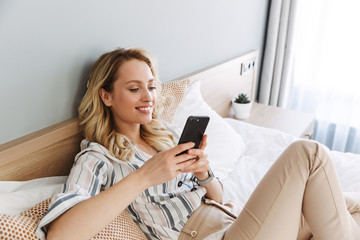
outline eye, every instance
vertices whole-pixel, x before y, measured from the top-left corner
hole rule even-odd
[[[130,89],[129,90],[129,91],[134,92],[138,91],[140,89],[138,88],[132,88]]]
[[[156,87],[155,86],[152,86],[148,88],[150,89],[148,90],[152,90],[151,91],[156,89]]]

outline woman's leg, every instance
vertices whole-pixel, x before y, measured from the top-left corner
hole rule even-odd
[[[311,141],[298,141],[289,146],[269,170],[252,194],[236,221],[229,229],[223,239],[229,240],[233,239],[244,240],[288,240],[297,239],[298,231],[303,215],[316,240],[360,240],[360,229],[352,218],[347,210],[344,199],[333,164],[325,149],[315,142]]]

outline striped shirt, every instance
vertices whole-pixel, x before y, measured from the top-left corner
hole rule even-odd
[[[151,156],[140,150],[136,149],[135,155],[132,161],[126,162],[120,160],[112,156],[106,148],[97,143],[84,140],[81,143],[81,152],[76,156],[75,161],[68,178],[61,193],[53,197],[50,208],[39,224],[37,231],[39,237],[44,238],[46,230],[46,226],[63,213],[75,205],[107,189],[124,178],[129,174],[142,166]],[[200,186],[192,173],[180,173],[177,177],[165,183],[151,187],[142,192],[127,208],[127,210],[148,239],[177,239],[180,234],[180,232],[195,209],[199,207],[202,199],[206,192],[205,188]]]

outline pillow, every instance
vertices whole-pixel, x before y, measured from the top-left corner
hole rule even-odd
[[[219,115],[203,100],[200,90],[200,81],[195,81],[187,89],[183,99],[178,106],[172,126],[179,129],[183,129],[188,116],[193,115],[206,115],[210,117],[210,121],[207,128],[206,133],[208,136],[208,143],[206,150],[211,167],[215,175],[220,179],[225,179],[234,168],[237,161],[245,152],[245,144],[243,138]]]
[[[0,214],[0,239],[25,239],[34,240],[40,239],[34,234],[38,224],[47,211],[51,202],[51,198],[49,198],[37,204],[33,207],[23,212],[18,215]],[[145,235],[142,232],[132,219],[127,211],[124,211],[105,228],[94,237],[93,240],[107,239],[109,240],[114,239],[146,239]]]
[[[62,191],[63,184],[65,183],[67,176],[58,176],[56,177],[50,177],[40,178],[32,180],[26,181],[0,181],[0,213],[11,214],[17,214],[54,195]]]
[[[161,84],[162,88],[161,93],[163,100],[163,106],[162,111],[159,115],[159,118],[163,120],[165,122],[169,124],[171,124],[174,118],[176,110],[183,97],[190,82],[189,78],[184,80],[180,80],[178,81],[176,80],[164,83]]]

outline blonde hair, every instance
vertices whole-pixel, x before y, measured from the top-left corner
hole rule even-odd
[[[172,135],[157,117],[162,110],[161,85],[158,76],[156,67],[150,53],[142,49],[125,49],[121,48],[110,52],[106,53],[99,57],[97,61],[92,65],[88,82],[87,90],[78,109],[80,122],[85,138],[89,141],[97,142],[107,148],[112,155],[121,160],[128,161],[132,159],[135,153],[134,146],[126,136],[117,132],[114,124],[111,109],[104,104],[99,94],[99,90],[102,88],[109,92],[112,92],[117,70],[124,62],[135,59],[145,62],[150,68],[155,80],[156,91],[158,99],[152,115],[152,121],[147,124],[141,124],[140,129],[140,136],[151,146],[155,148],[158,152],[171,148],[175,145]]]

